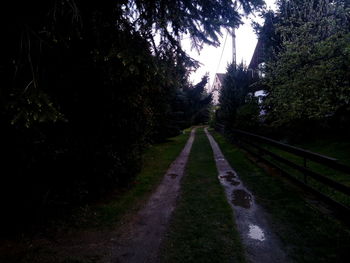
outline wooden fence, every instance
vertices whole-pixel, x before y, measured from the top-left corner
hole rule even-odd
[[[270,166],[276,169],[283,175],[287,177],[296,183],[319,197],[329,204],[343,215],[350,216],[350,187],[337,181],[330,175],[321,174],[318,169],[314,169],[315,163],[329,170],[337,172],[350,177],[350,166],[340,163],[337,159],[316,153],[300,148],[296,147],[265,137],[255,134],[236,129],[232,130],[228,133],[223,125],[217,124],[216,130],[227,135],[235,143],[260,160],[266,163]],[[294,158],[286,157],[292,155],[301,158],[302,162],[296,162]],[[327,191],[321,191],[322,185],[327,187]],[[297,173],[302,174],[302,177],[294,175]],[[308,182],[311,177],[313,182]],[[312,163],[314,165],[308,165]]]

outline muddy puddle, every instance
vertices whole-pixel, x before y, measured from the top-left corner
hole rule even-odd
[[[232,171],[228,171],[224,174],[226,175],[221,175],[220,174],[219,179],[226,179],[224,180],[232,185],[236,186],[240,184],[240,181],[235,180],[236,176],[237,177]]]
[[[253,202],[251,194],[250,195],[247,191],[240,189],[236,190],[233,190],[232,195],[232,204],[235,206],[239,206],[248,209],[252,206],[252,202]]]
[[[254,196],[244,185],[237,174],[225,158],[218,145],[208,131],[206,129],[205,131],[212,147],[217,168],[219,174],[218,178],[225,191],[227,199],[233,210],[238,231],[241,237],[242,242],[245,247],[247,262],[260,263],[290,262],[281,247],[281,243],[270,228],[266,218],[265,213],[261,207],[256,204]]]
[[[179,175],[178,174],[172,173],[168,174],[167,175],[174,179],[175,178]]]

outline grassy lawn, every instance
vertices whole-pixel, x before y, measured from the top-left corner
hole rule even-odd
[[[307,143],[297,146],[304,149],[332,157],[338,158],[341,163],[350,164],[349,155],[350,157],[350,142],[348,141],[340,142],[342,141],[331,141],[327,140],[323,141],[317,141]],[[333,180],[345,185],[350,186],[350,175],[345,173],[340,172],[322,165],[322,164],[307,160],[306,164],[309,169],[320,174],[328,177]],[[350,207],[350,197],[316,180],[311,177],[307,177],[307,183],[315,189],[341,203]],[[305,165],[302,157],[284,151],[263,143],[259,143],[259,145],[268,150],[301,166]],[[264,157],[301,181],[305,179],[303,173],[275,160],[266,154]]]
[[[164,245],[162,249],[162,262],[233,262],[244,262],[243,250],[235,227],[232,210],[226,200],[224,192],[217,178],[217,172],[211,148],[203,129],[198,129],[187,167],[185,176],[182,180],[181,196],[171,222],[169,231],[166,237]]]
[[[297,146],[322,154],[327,155],[331,157],[337,158],[340,162],[345,164],[350,165],[350,140],[349,138],[345,138],[339,137],[341,138],[325,138],[321,140],[319,139],[313,141],[305,142]]]
[[[296,262],[348,262],[348,258],[350,247],[350,230],[326,214],[321,212],[303,198],[299,190],[281,177],[268,174],[248,159],[245,153],[230,143],[218,133],[212,132],[214,137],[220,146],[227,159],[237,172],[243,181],[247,186],[255,195],[257,203],[263,206],[270,215],[271,225],[284,244],[285,249],[292,259]]]
[[[90,205],[77,209],[71,219],[69,225],[81,228],[99,228],[112,226],[119,222],[121,218],[127,214],[134,214],[148,198],[154,189],[157,187],[171,163],[175,160],[180,153],[188,139],[191,130],[187,129],[181,135],[168,139],[166,142],[154,145],[149,148],[144,155],[143,160],[144,165],[141,171],[130,185],[130,186],[124,189],[119,189],[114,193],[93,205]],[[63,222],[64,226],[68,222]]]

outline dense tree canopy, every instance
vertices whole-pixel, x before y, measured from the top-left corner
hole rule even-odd
[[[175,134],[188,125],[199,122],[199,118],[211,98],[203,93],[203,82],[193,88],[188,82],[189,69],[193,70],[197,64],[181,50],[180,39],[185,32],[191,36],[194,46],[198,47],[205,43],[217,45],[221,28],[227,28],[240,24],[240,15],[236,8],[241,5],[247,13],[261,5],[262,0],[217,0],[213,1],[161,0],[110,0],[104,1],[56,0],[23,1],[15,0],[0,11],[1,27],[4,38],[1,42],[0,78],[2,82],[0,90],[1,153],[5,156],[0,190],[3,210],[8,217],[17,218],[48,207],[67,206],[85,201],[114,187],[129,182],[140,168],[142,152],[149,144]]]
[[[154,33],[160,34],[160,48],[169,44],[176,48],[179,48],[178,37],[184,34],[188,34],[190,36],[194,46],[198,47],[204,43],[219,46],[219,41],[218,36],[221,35],[222,28],[230,29],[238,26],[241,21],[241,15],[239,8],[246,13],[250,13],[255,9],[262,6],[264,2],[261,0],[218,0],[214,1],[198,0],[191,1],[181,0],[153,0],[151,1],[138,0],[126,1],[120,4],[125,8],[126,19],[138,27],[140,32],[146,37],[154,40]]]
[[[230,64],[227,69],[227,72],[224,79],[224,82],[220,91],[219,102],[219,108],[216,114],[217,121],[225,125],[226,129],[229,130],[232,128],[251,128],[257,124],[259,112],[258,100],[254,97],[255,87],[251,85],[254,81],[252,74],[243,64],[238,65]]]
[[[349,1],[341,0],[314,0],[310,1],[288,0],[277,1],[278,8],[276,12],[269,10],[264,12],[263,16],[265,20],[263,25],[255,24],[262,50],[265,63],[258,66],[263,70],[263,78],[253,84],[246,78],[250,75],[241,67],[230,66],[219,99],[220,105],[217,114],[217,121],[221,122],[229,129],[234,126],[244,129],[254,129],[258,123],[261,131],[300,136],[318,133],[346,132],[350,130],[350,10]],[[265,94],[262,105],[253,97],[251,92],[258,89],[264,90]],[[263,111],[259,111],[259,107],[263,107]]]
[[[268,61],[266,69],[266,78],[264,82],[267,88],[266,107],[270,123],[275,126],[283,126],[300,121],[310,120],[311,121],[335,118],[340,115],[348,113],[350,109],[350,30],[350,15],[348,2],[340,0],[331,1],[327,0],[317,1],[279,1],[279,10],[274,19],[275,32],[271,35],[264,32],[267,38],[278,35],[280,44],[274,46],[273,55]]]

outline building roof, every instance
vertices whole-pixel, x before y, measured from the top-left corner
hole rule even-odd
[[[216,73],[216,75],[218,78],[221,84],[223,84],[224,79],[226,74],[224,73]]]
[[[259,38],[253,54],[252,58],[248,67],[250,69],[257,69],[259,64],[265,61],[264,54],[264,45],[262,40],[260,39]]]

